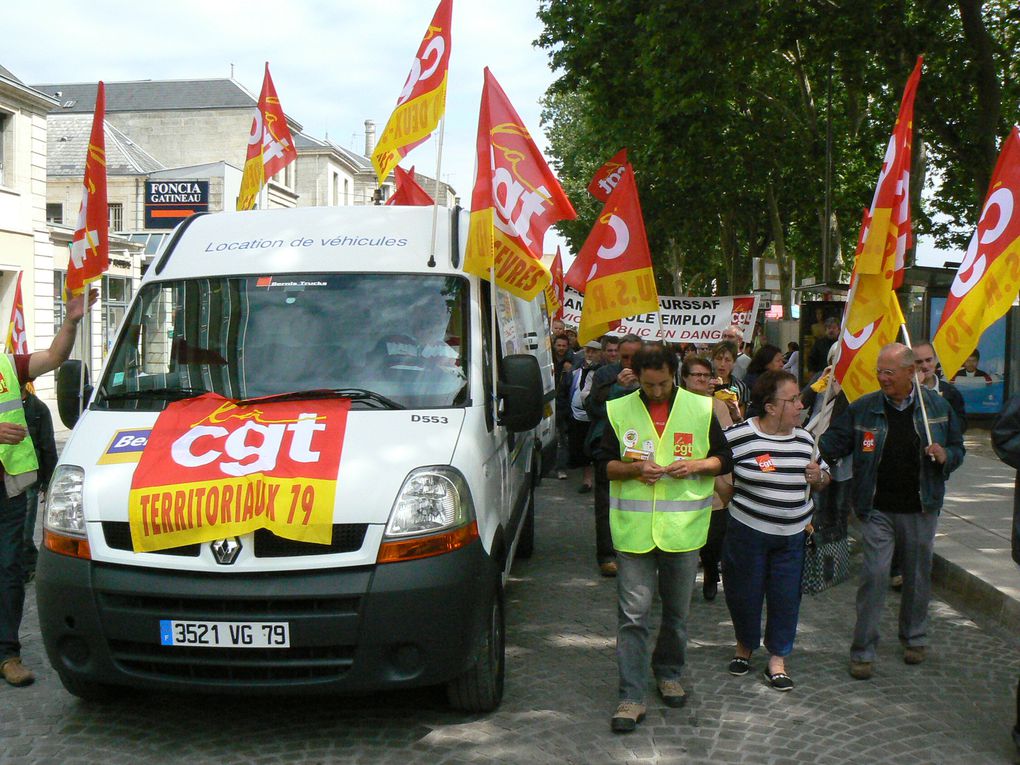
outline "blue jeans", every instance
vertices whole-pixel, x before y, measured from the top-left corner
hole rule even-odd
[[[22,617],[25,595],[23,560],[23,544],[26,504],[24,493],[12,498],[8,497],[0,482],[0,661],[20,655],[20,646],[18,634]]]
[[[638,554],[617,551],[618,616],[617,655],[619,674],[619,701],[644,702],[649,668],[650,614],[657,581],[662,604],[662,622],[650,661],[656,680],[678,680],[684,667],[687,638],[687,621],[697,569],[698,551],[675,553],[654,550],[648,553]]]
[[[761,645],[761,618],[764,601],[766,609],[765,647],[772,656],[783,657],[791,654],[796,633],[801,595],[801,582],[804,556],[805,534],[801,532],[790,536],[771,535],[755,530],[731,517],[727,526],[722,559],[724,590],[737,641],[752,652]]]

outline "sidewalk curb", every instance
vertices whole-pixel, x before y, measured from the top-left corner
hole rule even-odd
[[[936,551],[933,556],[932,581],[940,596],[961,612],[969,616],[976,615],[993,621],[1014,634],[1020,633],[1020,600],[984,580],[976,574],[953,562],[947,556]]]

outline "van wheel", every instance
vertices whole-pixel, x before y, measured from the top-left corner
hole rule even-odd
[[[522,521],[521,531],[515,553],[515,558],[520,559],[529,559],[533,556],[535,531],[534,527],[535,505],[535,490],[533,485],[529,490],[529,496]]]
[[[447,695],[450,705],[455,709],[467,712],[491,712],[499,706],[503,695],[505,668],[505,640],[502,589],[498,583],[492,599],[486,632],[479,648],[477,662],[464,673],[447,684]]]
[[[113,690],[111,686],[106,684],[60,674],[58,676],[63,687],[71,694],[85,701],[96,702],[109,701],[113,696]]]

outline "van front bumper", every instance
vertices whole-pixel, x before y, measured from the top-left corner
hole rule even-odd
[[[357,568],[249,575],[187,572],[106,564],[67,557],[42,549],[37,567],[36,588],[42,636],[51,664],[61,676],[77,681],[174,690],[296,692],[349,692],[437,684],[458,676],[473,664],[495,592],[498,569],[478,540],[457,551],[421,560]],[[289,648],[210,648],[160,645],[160,620],[289,623]]]

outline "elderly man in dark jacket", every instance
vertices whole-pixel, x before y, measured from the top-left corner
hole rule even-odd
[[[950,405],[938,394],[915,383],[915,355],[907,346],[895,343],[885,346],[878,355],[877,374],[880,390],[857,399],[835,420],[819,441],[820,454],[830,464],[847,455],[853,454],[853,505],[862,522],[863,566],[856,604],[857,618],[851,649],[850,674],[856,679],[870,679],[879,639],[879,622],[885,598],[893,549],[897,545],[902,549],[904,582],[899,618],[899,638],[905,647],[904,662],[915,665],[925,661],[933,549],[938,514],[942,507],[947,477],[963,462],[964,448],[960,424]],[[926,432],[922,402],[930,431],[930,444]]]

